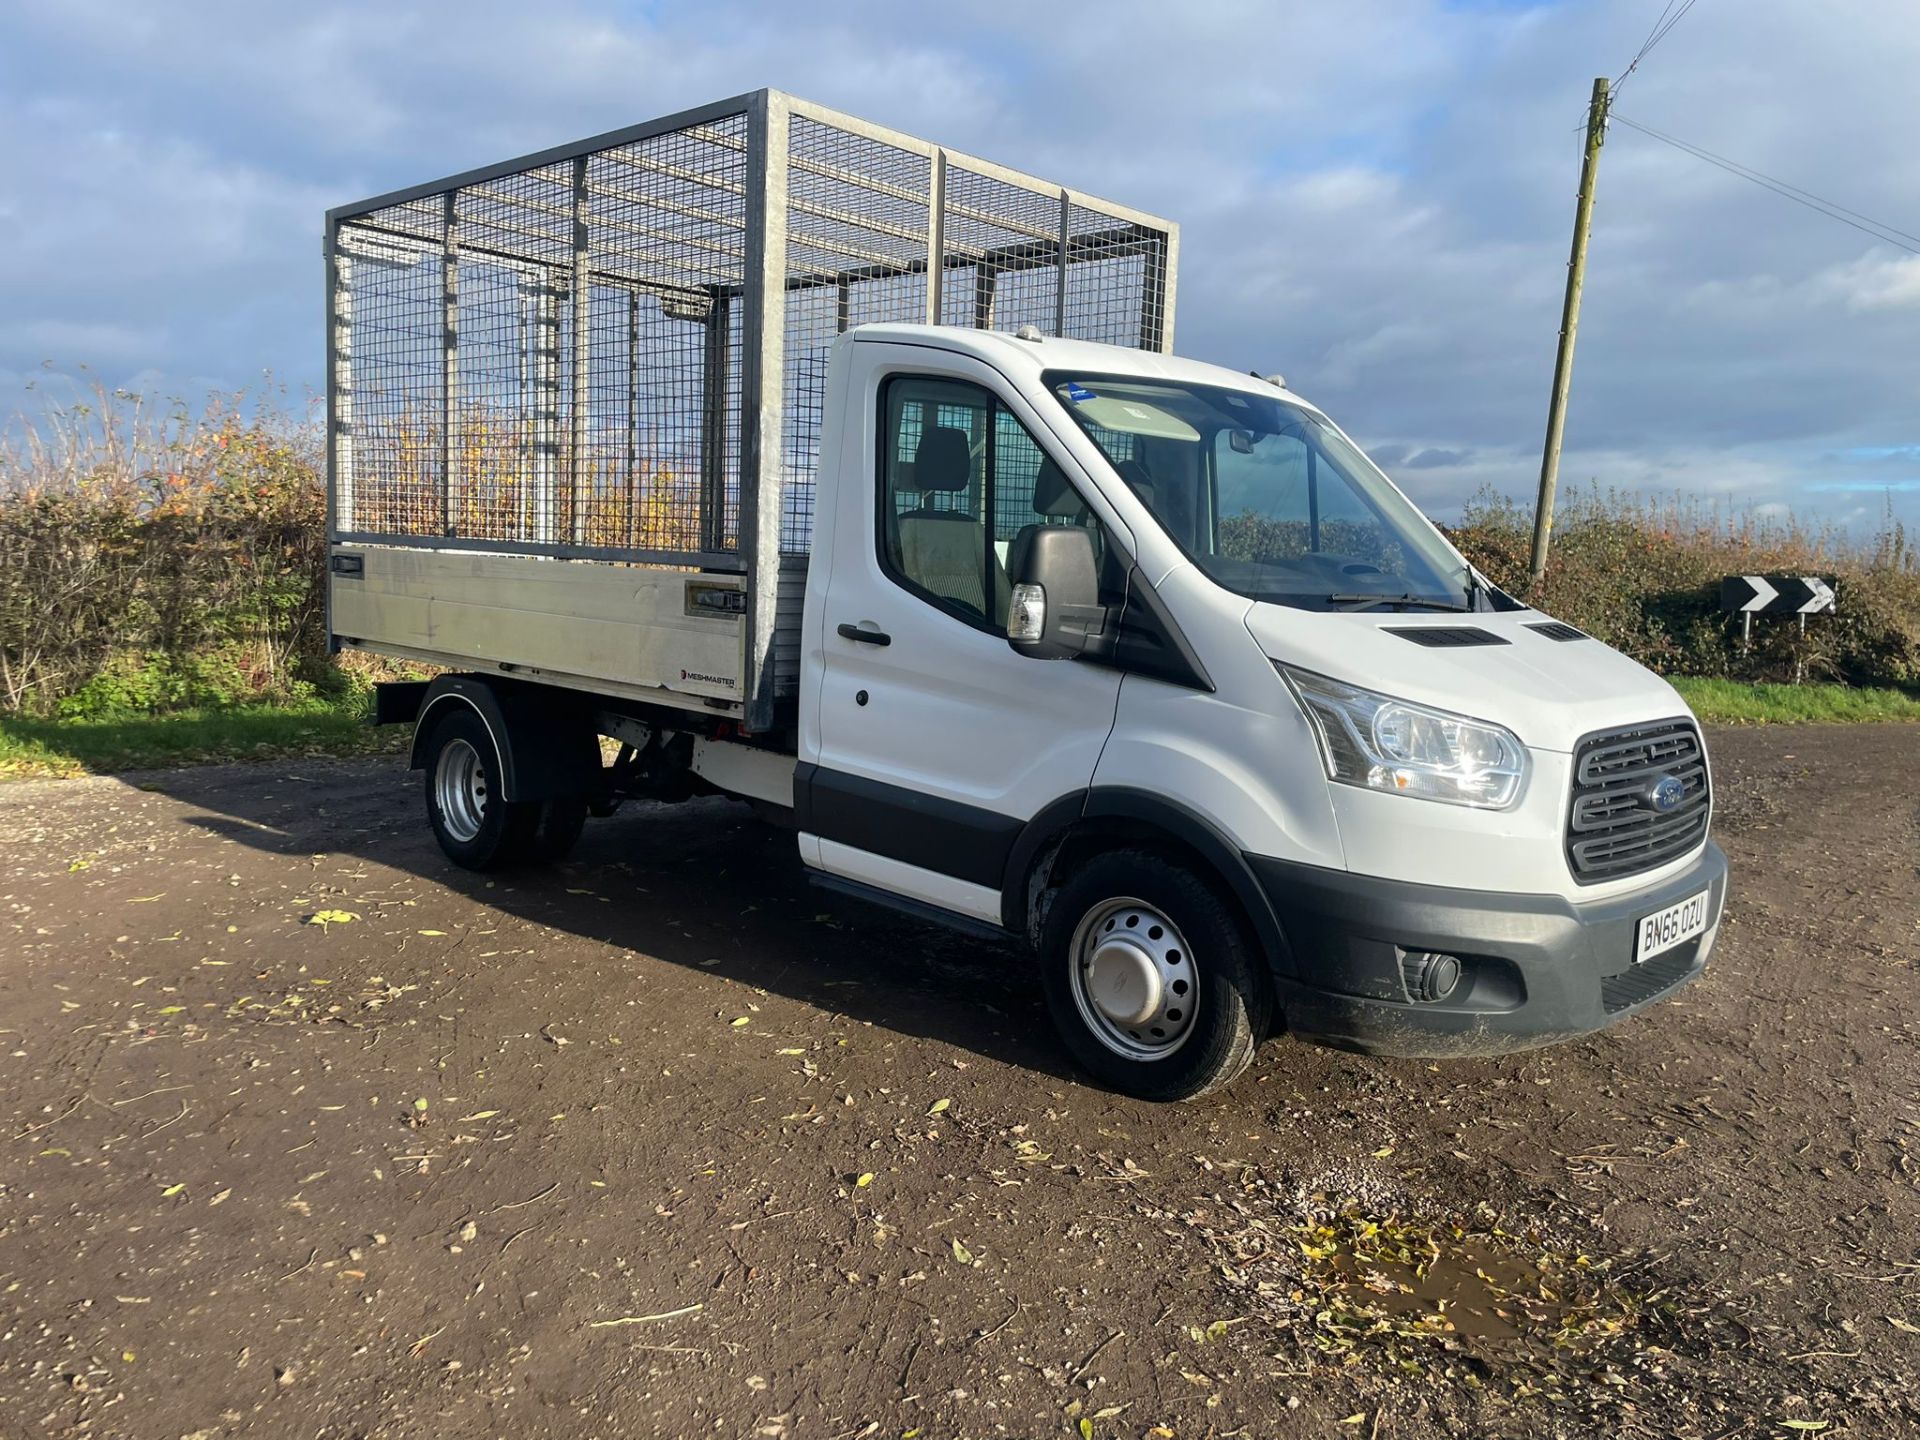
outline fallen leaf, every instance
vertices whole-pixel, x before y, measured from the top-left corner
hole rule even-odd
[[[305,918],[304,924],[318,925],[324,929],[335,923],[345,924],[360,920],[359,914],[342,910],[330,909],[319,911]]]
[[[804,1049],[800,1047],[787,1047],[776,1050],[776,1054],[783,1056],[799,1056],[806,1053]]]
[[[858,1176],[855,1183],[857,1188],[865,1188],[871,1185],[875,1177],[872,1172],[866,1172]]]
[[[448,933],[438,929],[420,929],[416,933],[422,936],[437,937],[443,937]]]
[[[209,1206],[218,1206],[228,1199],[232,1193],[231,1188],[226,1188],[211,1196],[207,1202]]]
[[[963,1265],[972,1266],[975,1262],[975,1258],[972,1253],[960,1239],[954,1238],[951,1243],[951,1247],[953,1258]]]
[[[739,1027],[744,1026],[750,1023],[750,1017],[746,1016],[740,1016],[731,1021],[732,1027]]]
[[[951,1098],[941,1098],[932,1105],[927,1113],[930,1116],[941,1114],[950,1108],[952,1103]]]
[[[495,1109],[488,1109],[475,1112],[472,1114],[460,1117],[461,1122],[479,1121],[492,1118],[501,1113]]]
[[[171,1197],[180,1193],[188,1187],[183,1183],[178,1183],[164,1189],[162,1193],[164,1198]]]
[[[1384,1158],[1394,1154],[1394,1147],[1390,1145],[1379,1148],[1372,1152],[1373,1158]]]

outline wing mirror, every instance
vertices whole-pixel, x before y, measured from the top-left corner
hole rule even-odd
[[[1012,585],[1007,623],[1008,644],[1017,652],[1036,659],[1068,658],[1100,646],[1106,639],[1107,609],[1099,603],[1098,569],[1091,530],[1080,526],[1050,525],[1031,527],[1017,537],[1008,569]]]

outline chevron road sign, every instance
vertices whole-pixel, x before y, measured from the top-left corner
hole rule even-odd
[[[1836,608],[1836,581],[1825,577],[1776,574],[1729,576],[1722,581],[1721,604],[1723,612],[1753,615],[1813,614]]]

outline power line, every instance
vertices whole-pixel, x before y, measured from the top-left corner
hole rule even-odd
[[[1694,6],[1698,0],[1667,0],[1666,5],[1644,42],[1621,74],[1612,84],[1616,92],[1624,82]]]
[[[1920,237],[1852,210],[1776,178],[1632,120],[1615,112],[1610,118],[1637,131],[1780,195],[1792,201],[1910,253],[1920,254]]]

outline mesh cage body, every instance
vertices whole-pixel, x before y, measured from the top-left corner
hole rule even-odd
[[[334,540],[727,570],[756,576],[747,608],[757,654],[767,655],[811,543],[829,349],[836,336],[865,322],[906,321],[1045,333],[1157,350],[1170,348],[1177,233],[1168,223],[768,90],[332,212],[328,228],[330,530]],[[756,698],[779,677],[755,675]]]

